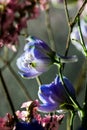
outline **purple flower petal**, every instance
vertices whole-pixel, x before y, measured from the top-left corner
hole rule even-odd
[[[55,110],[57,110],[58,104],[54,104],[47,103],[43,104],[40,104],[40,107],[39,105],[38,110],[42,111],[43,112],[51,112]]]
[[[46,106],[47,108],[47,104],[54,105],[54,104],[58,106],[57,107],[58,109],[60,105],[65,104],[72,104],[72,102],[66,92],[61,80],[59,76],[57,76],[54,81],[55,82],[53,82],[50,84],[42,85],[39,89],[38,96],[40,100],[41,100],[43,104],[42,107],[43,107],[45,103]],[[65,77],[63,77],[64,83],[65,83],[68,90],[72,98],[76,100],[75,91],[72,85],[69,80]]]
[[[40,40],[35,37],[32,37],[28,38],[29,43],[26,44],[24,48],[24,52],[17,60],[17,65],[19,69],[21,72],[20,71],[21,76],[31,78],[33,78],[43,73],[44,71],[45,73],[48,69],[53,63],[53,57],[56,57],[53,55],[55,55],[53,51],[48,47],[44,41]],[[52,59],[51,57],[52,55]]]

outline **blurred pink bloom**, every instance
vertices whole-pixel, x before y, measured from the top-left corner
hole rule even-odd
[[[16,114],[18,118],[24,121],[26,121],[26,120],[28,113],[27,111],[18,111],[20,110],[16,111]]]
[[[30,19],[36,18],[39,14],[39,7],[36,1],[37,0],[25,0],[21,1],[15,0],[0,0],[0,28],[1,26],[0,31],[0,47],[1,47],[5,45],[14,51],[17,50],[13,48],[13,45],[18,44],[19,40],[18,38],[21,33],[22,29],[26,28],[27,26],[27,21]]]
[[[17,112],[16,110],[16,114],[18,118],[24,121],[26,121],[28,119],[29,115],[29,113],[32,117],[40,122],[40,118],[41,120],[40,116],[37,111],[37,106],[39,105],[38,100],[34,100],[36,101],[32,101],[24,102],[21,107],[21,108],[25,108],[25,110],[21,111],[18,110]]]
[[[0,4],[2,4],[6,5],[12,0],[0,0]]]
[[[60,124],[64,117],[64,115],[58,115],[60,116],[56,115],[50,116],[51,115],[46,115],[42,120],[42,125],[45,129],[46,130],[50,129],[53,130],[58,130]]]
[[[12,116],[12,114],[11,116],[8,112],[5,117],[1,118],[0,119],[0,130],[12,130],[14,126],[14,118]]]
[[[40,7],[42,11],[43,11],[49,8],[49,2],[48,4],[49,0],[39,0],[40,4]]]
[[[58,130],[59,126],[60,125],[62,120],[63,120],[64,116],[65,115],[58,115],[60,116],[56,115],[51,115],[53,116],[49,115],[45,115],[45,117],[40,114],[39,115],[38,108],[39,104],[38,100],[34,100],[36,101],[32,101],[24,102],[21,107],[21,108],[25,108],[27,110],[19,111],[19,109],[16,113],[17,117],[27,123],[28,122],[32,121],[32,119],[33,119],[39,123],[44,129],[45,130],[51,129],[52,130]]]

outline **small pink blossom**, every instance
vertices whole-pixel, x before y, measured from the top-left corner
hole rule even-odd
[[[40,7],[42,11],[43,11],[49,8],[49,0],[39,0],[40,4]]]
[[[58,130],[60,124],[64,117],[64,115],[58,115],[60,116],[56,115],[50,116],[51,115],[47,115],[43,118],[42,123],[42,124],[45,129],[45,130],[49,129],[54,130]]]
[[[8,113],[7,113],[5,117],[1,118],[0,119],[0,130],[12,130],[14,126],[14,120],[13,116]]]
[[[16,114],[18,118],[24,121],[26,121],[26,120],[28,113],[27,111],[18,111],[20,110],[16,111]]]
[[[6,4],[10,3],[11,0],[0,0],[0,4],[8,5]]]
[[[29,118],[33,118],[39,121],[40,121],[40,116],[37,112],[37,106],[39,105],[38,100],[34,100],[36,101],[28,101],[23,103],[21,107],[21,108],[25,108],[25,112],[23,109],[23,111],[19,111],[19,109],[16,113],[17,117],[22,120],[25,121],[27,121],[29,116]],[[33,117],[30,117],[31,116]]]

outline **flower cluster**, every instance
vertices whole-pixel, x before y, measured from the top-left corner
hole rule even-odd
[[[14,117],[10,114],[8,112],[4,118],[0,118],[0,130],[12,130],[14,126]]]
[[[27,27],[27,20],[29,19],[36,18],[38,16],[39,12],[39,6],[38,8],[37,4],[35,0],[25,0],[21,1],[13,0],[15,1],[9,0],[0,0],[0,46],[1,48],[4,44],[5,45],[12,49],[14,44],[17,44],[18,42],[18,37],[20,33],[20,32],[23,28]]]
[[[56,130],[58,129],[61,122],[64,117],[64,115],[58,115],[60,116],[56,115],[45,115],[45,117],[41,116],[38,112],[39,103],[36,99],[35,101],[32,101],[24,102],[21,107],[22,109],[25,108],[25,112],[24,110],[22,111],[18,111],[17,110],[16,115],[19,120],[16,122],[15,123],[14,117],[9,114],[7,114],[4,118],[0,118],[0,130],[14,130],[12,129],[17,130],[30,130],[28,129],[33,130],[37,129],[40,130],[47,130],[49,129]]]
[[[49,114],[44,117],[39,114],[38,112],[39,104],[38,100],[34,100],[36,101],[29,101],[22,104],[21,108],[25,108],[27,110],[25,111],[17,111],[16,113],[18,117],[19,119],[20,117],[20,122],[18,122],[16,126],[16,130],[20,130],[23,129],[24,126],[24,130],[30,129],[35,130],[35,129],[42,130],[48,130],[48,128],[53,129],[51,130],[56,130],[59,126],[59,125],[64,117],[64,115],[58,115],[60,116],[56,115],[49,115]]]
[[[27,108],[26,111],[21,111],[23,112],[17,111],[16,113],[20,119],[21,118],[24,121],[23,124],[21,125],[24,125],[24,122],[26,123],[26,121],[38,121],[38,122],[42,127],[43,125],[44,130],[48,130],[49,129],[53,130],[57,130],[59,126],[59,121],[60,123],[64,116],[65,115],[59,115],[59,116],[54,114],[52,115],[47,115],[47,116],[42,118],[40,114],[37,113],[37,109],[40,112],[48,113],[52,113],[51,114],[56,111],[60,113],[63,112],[63,113],[67,111],[67,109],[73,110],[77,108],[77,107],[74,103],[76,100],[75,92],[74,88],[68,79],[64,75],[62,80],[62,77],[57,75],[55,79],[52,83],[43,85],[40,86],[38,92],[38,96],[41,101],[44,104],[40,104],[36,101],[24,103],[22,106],[22,108],[26,107]],[[33,36],[29,36],[26,40],[29,42],[25,45],[24,49],[24,53],[17,59],[17,65],[20,71],[19,73],[22,77],[29,78],[34,78],[46,71],[47,71],[50,66],[54,64],[55,64],[60,68],[62,67],[63,63],[76,62],[78,57],[74,56],[69,57],[61,56],[55,52],[43,41]],[[18,127],[19,129],[20,123],[17,127],[17,130],[19,130]],[[67,89],[69,93],[69,94],[66,93]],[[33,107],[31,106],[36,104],[35,108],[34,105]],[[25,127],[23,126],[21,126],[20,128]],[[66,87],[66,88],[64,87],[65,85]],[[28,127],[27,125],[26,127]]]
[[[70,108],[68,109],[73,109],[73,104],[70,99],[65,90],[61,80],[59,76],[57,76],[54,81],[53,83],[52,81],[52,83],[40,86],[38,94],[39,98],[42,102],[42,103],[44,103],[39,106],[39,110],[43,111],[44,112],[50,112],[55,111],[57,110],[61,112],[62,108],[63,110],[67,110],[68,106]],[[66,77],[63,77],[63,79],[71,96],[71,98],[72,96],[75,101],[76,99],[75,92],[74,88],[70,82]]]

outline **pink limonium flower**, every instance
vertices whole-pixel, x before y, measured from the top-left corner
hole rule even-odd
[[[34,100],[36,101],[28,101],[23,103],[21,107],[23,110],[25,107],[25,110],[21,111],[17,110],[19,111],[16,111],[16,114],[18,118],[22,120],[27,122],[33,119],[35,119],[39,121],[40,120],[40,116],[37,112],[37,108],[39,105],[39,104],[38,100]],[[29,114],[30,114],[30,115],[29,116]]]
[[[37,130],[35,129],[40,130],[47,130],[49,129],[54,130],[58,130],[60,124],[64,117],[64,115],[49,115],[49,114],[44,116],[44,115],[42,116],[38,111],[39,104],[38,100],[34,100],[36,101],[28,101],[23,103],[21,107],[23,110],[25,107],[25,111],[17,111],[16,114],[18,118],[19,119],[20,119],[18,123],[16,124],[15,129],[16,130],[23,130],[21,129],[25,130],[29,130],[27,129],[33,130]]]
[[[13,116],[8,113],[7,113],[5,117],[1,118],[0,116],[0,130],[13,130],[14,124],[14,120]]]
[[[17,59],[17,66],[19,69],[20,70],[19,73],[22,77],[27,78],[34,78],[39,75],[40,75],[44,72],[46,72],[49,68],[51,66],[55,63],[59,64],[60,62],[65,63],[73,62],[77,61],[77,57],[76,56],[68,57],[61,56],[56,54],[56,52],[55,52],[43,41],[33,36],[29,36],[26,40],[29,42],[25,45],[24,49],[24,53]]]
[[[49,115],[46,115],[46,116],[42,118],[42,124],[44,128],[44,130],[49,130],[47,129],[54,130],[58,130],[59,128],[59,124],[60,126],[62,119],[63,121],[64,115],[51,115],[53,116]]]
[[[21,30],[27,27],[27,22],[29,19],[36,18],[39,14],[39,8],[37,4],[36,0],[26,0],[20,1],[14,0],[16,1],[8,0],[1,0],[0,3],[0,47],[4,46],[5,45],[9,48],[13,50],[17,50],[13,48],[13,45],[17,44],[19,40],[18,38],[21,33]]]
[[[48,84],[47,84],[40,86],[38,93],[38,96],[42,103],[42,104],[39,105],[38,110],[42,111],[43,112],[50,112],[59,110],[57,111],[61,112],[61,110],[65,110],[64,111],[68,109],[66,108],[70,109],[74,109],[72,108],[74,107],[72,102],[66,92],[64,88],[64,85],[63,85],[60,77],[58,76],[57,75],[55,79],[52,83]],[[74,88],[70,82],[66,77],[63,77],[64,82],[71,96],[75,101],[76,99],[75,92]]]
[[[36,101],[29,101],[22,104],[21,108],[25,108],[25,111],[17,111],[16,113],[17,117],[21,120],[16,124],[15,129],[16,130],[29,130],[27,129],[32,130],[37,130],[35,129],[40,130],[44,130],[44,128],[41,124],[40,121],[41,123],[41,118],[37,111],[37,108],[39,104],[38,105],[38,100],[34,100]]]
[[[81,53],[85,55],[86,51],[85,53],[84,48],[83,42],[82,44],[81,41],[79,31],[77,26],[75,26],[72,31],[71,36],[71,41],[74,46],[80,51],[83,52]],[[87,22],[83,19],[81,19],[80,22],[81,29],[84,41],[86,49],[87,49]]]

